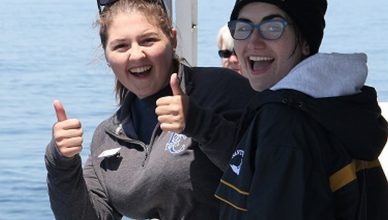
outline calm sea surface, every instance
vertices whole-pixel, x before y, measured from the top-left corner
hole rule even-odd
[[[0,220],[22,220],[26,219],[49,220],[53,218],[49,205],[45,180],[46,174],[43,157],[46,145],[51,137],[51,127],[56,118],[51,104],[54,99],[60,99],[67,109],[68,117],[75,117],[81,119],[85,132],[85,147],[81,157],[86,158],[93,130],[100,121],[111,115],[115,108],[115,102],[113,94],[113,76],[104,61],[99,45],[97,30],[93,25],[97,12],[95,0],[70,0],[66,1],[52,0],[2,0],[0,6],[0,186]],[[368,61],[370,73],[367,83],[377,88],[379,101],[388,101],[388,69],[387,65],[388,43],[388,1],[384,0],[367,1],[361,0],[331,0],[327,16],[327,26],[324,40],[321,48],[322,52],[366,52],[369,57]],[[219,66],[215,39],[218,29],[227,20],[234,0],[199,0],[198,66]]]

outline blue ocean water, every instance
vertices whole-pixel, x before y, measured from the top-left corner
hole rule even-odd
[[[105,64],[102,52],[99,47],[98,30],[93,25],[97,12],[95,0],[70,0],[66,1],[52,0],[2,0],[0,18],[0,220],[15,220],[34,219],[45,220],[54,219],[50,209],[45,181],[46,175],[43,158],[46,145],[51,137],[51,128],[56,119],[52,106],[53,99],[60,99],[65,106],[69,117],[81,119],[85,132],[85,139],[82,157],[86,158],[92,133],[96,125],[111,114],[115,108],[115,101],[113,93],[113,74]],[[327,26],[323,43],[321,48],[323,52],[364,52],[368,54],[369,73],[368,84],[377,88],[379,101],[388,101],[388,68],[386,64],[388,48],[388,16],[385,12],[388,8],[388,1],[384,0],[367,1],[359,0],[330,1],[327,17]],[[198,66],[217,66],[221,63],[218,58],[215,38],[218,30],[227,20],[234,1],[216,0],[210,1],[198,0],[199,19],[198,34]]]

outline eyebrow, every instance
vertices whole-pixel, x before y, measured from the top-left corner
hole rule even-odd
[[[126,41],[125,39],[117,39],[113,40],[109,43],[112,45],[118,44],[122,43]]]
[[[283,15],[277,14],[272,14],[267,16],[266,16],[262,19],[263,21],[266,20],[270,20],[276,18],[281,18],[286,19]]]
[[[262,18],[261,22],[264,21],[273,20],[271,19],[278,18],[282,18],[286,20],[287,20],[283,15],[279,14],[271,14],[269,15],[268,15]],[[246,18],[240,18],[237,20],[247,21],[252,22],[252,21]]]

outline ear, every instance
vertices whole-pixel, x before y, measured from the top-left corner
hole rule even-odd
[[[304,55],[305,57],[310,55],[311,51],[310,52],[310,47],[306,40],[303,40],[303,41],[301,48],[303,57]]]
[[[176,49],[177,45],[177,32],[175,28],[171,28],[171,41],[173,42],[171,42],[174,49]]]
[[[111,65],[109,60],[108,59],[106,52],[104,52],[104,55],[106,63],[109,68],[111,68]]]

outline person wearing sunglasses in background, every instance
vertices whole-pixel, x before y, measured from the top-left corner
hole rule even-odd
[[[350,54],[318,53],[325,25],[324,15],[327,8],[327,0],[237,0],[228,23],[234,42],[234,48],[240,62],[242,74],[248,77],[251,86],[258,92],[248,109],[241,124],[240,140],[216,191],[216,197],[221,200],[220,219],[275,220],[291,219],[328,220],[332,219],[363,220],[388,219],[388,184],[378,160],[387,138],[388,130],[386,121],[382,116],[377,101],[376,92],[372,87],[364,86],[367,74],[366,55],[361,53]]]
[[[219,30],[216,40],[217,40],[218,52],[218,54],[221,59],[222,66],[226,68],[229,68],[241,74],[239,62],[233,48],[233,39],[230,33],[229,29],[227,25],[223,25]]]
[[[170,220],[195,220],[218,219],[219,203],[214,194],[220,178],[233,150],[225,148],[224,139],[233,134],[234,127],[254,93],[247,79],[228,69],[205,67],[190,67],[180,60],[174,52],[177,44],[176,33],[162,1],[146,0],[129,0],[105,1],[99,0],[98,5],[100,12],[98,23],[100,28],[100,37],[106,60],[116,76],[116,94],[120,108],[113,116],[103,122],[96,128],[91,145],[91,152],[82,170],[80,153],[82,149],[82,128],[79,119],[68,119],[63,106],[59,101],[53,101],[58,120],[53,127],[53,137],[47,148],[45,159],[48,172],[47,179],[51,207],[56,219],[92,220],[101,219],[120,219],[124,216],[136,219],[156,218]]]

